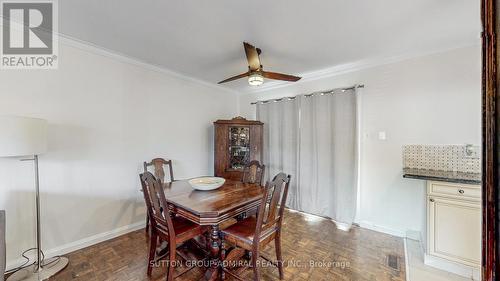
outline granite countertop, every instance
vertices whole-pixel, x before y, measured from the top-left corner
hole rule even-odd
[[[481,173],[471,173],[461,172],[445,171],[424,169],[408,168],[403,168],[403,177],[406,178],[418,179],[427,180],[441,181],[458,183],[469,184],[481,184]]]

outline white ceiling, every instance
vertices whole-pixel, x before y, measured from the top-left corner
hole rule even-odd
[[[59,29],[61,33],[152,64],[158,65],[194,78],[213,83],[248,70],[241,41],[247,41],[263,49],[261,60],[266,70],[298,75],[331,67],[337,65],[367,59],[416,53],[423,53],[476,44],[480,35],[480,13],[478,0],[297,0],[250,1],[218,0],[206,1],[202,0],[59,0]],[[241,91],[251,90],[246,81],[242,79],[224,86]]]

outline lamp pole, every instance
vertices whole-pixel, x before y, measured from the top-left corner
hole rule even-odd
[[[35,271],[39,271],[41,267],[41,261],[42,263],[41,254],[42,250],[41,249],[41,235],[40,216],[41,218],[40,211],[40,207],[41,209],[40,203],[39,180],[38,155],[33,155],[33,158],[21,159],[21,161],[33,161],[34,165],[35,196],[36,216],[36,244],[37,258],[35,264]]]
[[[38,155],[34,155],[33,159],[34,163],[35,180],[36,198],[36,218],[37,216],[36,223],[37,255],[37,263],[36,270],[39,271],[41,267],[41,237],[40,232],[41,234],[40,217],[40,202],[39,181],[39,176],[38,159]]]

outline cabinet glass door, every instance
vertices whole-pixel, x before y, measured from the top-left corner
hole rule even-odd
[[[229,130],[229,169],[236,170],[242,170],[249,161],[250,157],[250,127],[230,127]]]

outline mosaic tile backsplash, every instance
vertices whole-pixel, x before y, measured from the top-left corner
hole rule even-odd
[[[446,171],[473,173],[481,173],[481,167],[480,150],[479,146],[455,145],[405,145],[403,148],[403,164],[404,168],[424,169]]]

